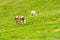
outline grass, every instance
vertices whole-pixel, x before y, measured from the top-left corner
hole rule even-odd
[[[0,0],[0,40],[60,40],[60,0]],[[20,23],[16,24],[14,18],[16,17],[14,16],[18,16],[16,15],[21,16],[21,15],[25,16],[26,20],[27,20],[27,24],[22,24]],[[31,17],[30,15],[30,11],[32,10],[36,10],[38,15],[37,17]]]

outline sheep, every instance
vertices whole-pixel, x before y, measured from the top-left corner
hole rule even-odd
[[[32,10],[31,13],[32,16],[37,16],[37,12],[34,10]]]
[[[16,15],[15,20],[17,23],[20,22],[23,24],[26,24],[26,20],[25,20],[24,16],[17,16]]]

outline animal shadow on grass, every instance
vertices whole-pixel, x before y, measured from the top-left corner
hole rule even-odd
[[[23,27],[27,25],[28,24],[23,24],[19,22],[14,24],[16,25],[14,26],[19,27]]]
[[[15,26],[16,27],[29,27],[35,23],[31,21],[30,23],[28,20],[26,24],[19,23],[21,22],[15,23],[14,22]]]

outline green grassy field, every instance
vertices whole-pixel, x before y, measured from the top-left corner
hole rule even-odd
[[[0,40],[60,40],[60,0],[0,0]],[[16,17],[14,16],[18,16],[16,15],[21,16],[21,15],[25,16],[25,17],[27,21],[27,23],[26,24],[22,24],[20,23],[16,24],[14,18]],[[38,15],[37,17],[31,17],[30,11],[32,10],[36,10]]]

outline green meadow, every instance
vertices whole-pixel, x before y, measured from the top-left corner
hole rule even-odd
[[[0,40],[60,40],[60,0],[0,0]],[[27,22],[26,24],[16,23],[14,18],[16,17],[14,16],[21,16],[22,15],[26,18]],[[31,16],[31,12],[30,14],[31,10],[35,10],[37,12],[38,16],[32,17]]]

